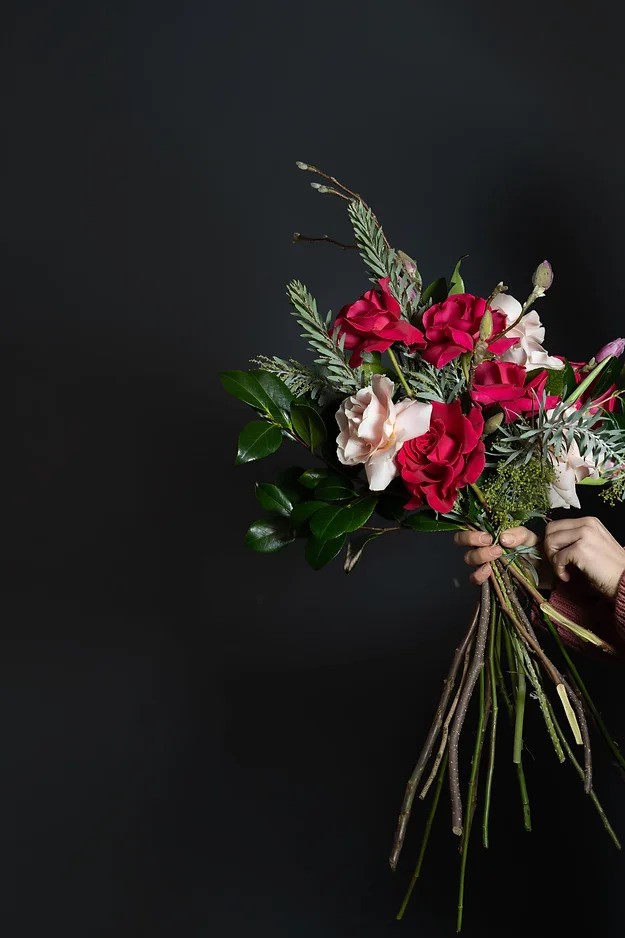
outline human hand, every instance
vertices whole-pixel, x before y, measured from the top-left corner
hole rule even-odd
[[[566,582],[571,578],[568,566],[577,567],[600,593],[611,599],[615,597],[621,575],[625,570],[625,550],[612,535],[599,519],[588,516],[549,522],[546,527],[543,543],[543,550],[557,577]]]
[[[500,536],[499,541],[502,546],[494,545],[492,536],[485,532],[470,530],[462,530],[454,533],[454,542],[458,545],[471,548],[464,553],[465,562],[475,568],[469,576],[469,580],[477,585],[481,585],[491,574],[491,562],[501,556],[504,552],[503,548],[511,549],[520,546],[533,547],[537,545],[539,540],[537,534],[524,526],[518,526],[504,530]]]

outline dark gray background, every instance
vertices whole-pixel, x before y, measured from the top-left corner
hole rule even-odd
[[[325,245],[291,244],[292,230],[350,238],[343,203],[314,194],[294,160],[314,162],[361,192],[379,213],[391,241],[416,257],[426,279],[447,273],[462,253],[468,287],[483,295],[501,278],[522,299],[535,265],[546,256],[555,268],[555,285],[540,307],[551,350],[580,360],[625,330],[622,298],[624,181],[622,26],[612,4],[411,2],[248,3],[19,3],[7,15],[2,59],[4,158],[1,374],[4,413],[0,689],[0,928],[12,938],[27,938],[51,929],[70,938],[248,938],[377,938],[415,934],[436,938],[454,934],[458,857],[443,801],[422,879],[403,924],[394,921],[418,848],[424,810],[417,810],[397,874],[386,863],[403,790],[425,733],[455,641],[476,599],[460,554],[447,535],[397,537],[397,543],[374,546],[349,578],[337,562],[314,574],[297,545],[271,558],[245,551],[242,537],[258,511],[253,486],[302,456],[287,448],[273,461],[235,468],[236,438],[251,413],[222,389],[218,371],[247,368],[255,354],[307,355],[284,293],[289,279],[303,279],[324,309],[336,309],[368,287],[358,257]],[[612,847],[570,767],[557,765],[537,718],[527,768],[535,831],[524,833],[507,742],[498,754],[491,850],[474,841],[467,883],[464,935],[621,934],[625,862]],[[583,673],[618,737],[625,740],[622,667],[587,662]],[[625,839],[625,788],[596,741],[596,783],[619,835]],[[622,508],[602,514],[617,536],[625,540]],[[588,494],[584,510],[601,514],[603,506]]]

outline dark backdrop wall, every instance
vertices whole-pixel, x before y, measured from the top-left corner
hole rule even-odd
[[[404,934],[443,938],[453,934],[458,856],[442,810],[420,884],[402,924],[394,919],[417,853],[424,811],[417,812],[397,874],[387,864],[399,804],[456,640],[475,599],[461,555],[447,535],[407,537],[389,549],[373,549],[349,578],[338,562],[313,574],[297,546],[267,558],[244,549],[243,533],[258,513],[253,487],[295,458],[288,450],[269,463],[235,467],[236,438],[251,414],[221,388],[218,371],[246,368],[257,353],[302,357],[303,346],[284,291],[292,277],[305,282],[323,309],[335,309],[367,288],[358,258],[327,245],[291,244],[292,231],[349,236],[343,204],[315,194],[294,161],[314,162],[361,192],[379,213],[391,240],[417,258],[426,278],[447,273],[462,253],[467,283],[480,294],[502,278],[521,297],[537,262],[549,257],[557,279],[540,308],[552,350],[580,360],[625,330],[622,299],[624,174],[622,26],[612,4],[459,2],[145,3],[20,3],[4,14],[1,381],[4,418],[0,688],[0,928],[13,938],[55,931],[69,938],[244,938],[385,938]],[[502,749],[494,794],[494,825],[489,852],[476,840],[468,875],[464,935],[622,934],[621,898],[625,869],[572,772],[537,742],[527,767],[535,830],[523,832],[513,773]],[[598,703],[625,742],[624,670],[601,663],[583,665]],[[606,758],[597,754],[596,784],[616,829],[625,839],[625,788]],[[600,516],[625,541],[623,510]],[[600,515],[602,505],[588,493],[583,510]]]

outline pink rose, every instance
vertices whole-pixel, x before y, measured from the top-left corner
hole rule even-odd
[[[409,509],[417,508],[426,504],[436,511],[443,512],[451,511],[460,489],[470,483],[477,481],[485,466],[485,446],[481,439],[484,423],[479,407],[472,407],[467,417],[463,413],[458,400],[448,404],[433,402],[429,428],[427,432],[404,443],[397,456],[400,475],[411,496],[404,508]]]
[[[337,440],[337,454],[339,461],[345,465],[364,465],[369,488],[373,491],[384,490],[398,472],[394,457],[404,442],[427,431],[429,425],[432,405],[405,398],[397,403],[393,403],[394,384],[386,375],[375,374],[370,386],[361,389],[355,394],[345,399],[335,414],[340,430]]]
[[[486,302],[483,298],[464,293],[449,296],[446,300],[432,306],[424,312],[422,321],[428,346],[421,352],[424,359],[439,368],[466,352],[472,352],[479,338],[480,323],[486,310]],[[518,338],[505,336],[487,345],[490,351],[494,354],[502,354],[518,342]],[[496,334],[506,327],[507,321],[504,312],[492,309],[492,334]]]
[[[343,306],[336,317],[334,328],[338,328],[340,336],[345,336],[345,348],[351,352],[350,365],[356,367],[361,364],[363,352],[386,351],[394,342],[402,342],[411,349],[422,348],[425,343],[423,332],[401,317],[401,306],[389,290],[389,278],[378,279],[378,287],[366,292],[352,304]]]

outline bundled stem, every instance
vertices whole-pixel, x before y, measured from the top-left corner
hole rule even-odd
[[[436,710],[429,732],[414,769],[407,784],[403,801],[399,816],[391,854],[389,858],[389,862],[392,869],[396,869],[403,844],[414,798],[421,778],[432,752],[436,739],[441,728],[447,707],[463,657],[475,630],[480,610],[480,604],[478,604],[468,629],[461,643],[456,649],[449,672],[445,680],[443,693]]]
[[[473,656],[449,734],[449,776],[452,811],[452,832],[458,836],[462,836],[463,824],[463,812],[460,786],[458,760],[458,749],[461,730],[465,719],[470,699],[484,662],[484,656],[490,616],[491,594],[489,581],[487,580],[481,585],[481,598],[479,614],[479,619]]]

